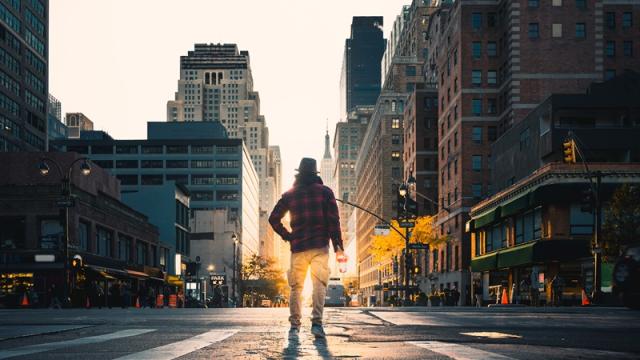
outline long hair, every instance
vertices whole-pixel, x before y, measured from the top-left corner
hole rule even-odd
[[[321,178],[317,175],[313,173],[299,173],[294,176],[296,177],[295,178],[294,187],[305,186],[318,183],[319,184],[323,184]]]

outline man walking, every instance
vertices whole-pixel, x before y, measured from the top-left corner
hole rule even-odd
[[[290,315],[289,320],[291,324],[289,335],[294,337],[298,334],[301,323],[301,295],[308,267],[310,267],[313,286],[312,304],[313,302],[311,333],[318,338],[325,338],[325,333],[322,326],[323,311],[327,286],[330,273],[328,264],[329,252],[329,240],[332,241],[336,256],[340,258],[344,256],[339,219],[339,214],[335,198],[331,189],[323,185],[322,181],[318,175],[316,161],[310,158],[303,158],[300,163],[293,188],[284,193],[272,211],[269,221],[275,232],[279,234],[283,240],[290,242],[291,252],[291,265],[288,275],[288,280],[290,287]],[[291,231],[287,230],[280,221],[289,211]]]

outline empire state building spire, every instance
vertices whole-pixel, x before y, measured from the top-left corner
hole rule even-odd
[[[325,149],[323,158],[326,159],[331,159],[330,146],[330,138],[328,132],[328,124],[327,127],[325,137]]]

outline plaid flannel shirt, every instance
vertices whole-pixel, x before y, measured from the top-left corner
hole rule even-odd
[[[292,252],[301,252],[306,250],[325,247],[329,247],[329,239],[331,239],[335,250],[340,249],[344,250],[341,233],[338,207],[332,190],[321,183],[306,185],[299,185],[284,193],[274,208],[270,216],[269,221],[275,232],[285,240],[290,242]],[[289,212],[291,232],[286,229],[280,220]]]

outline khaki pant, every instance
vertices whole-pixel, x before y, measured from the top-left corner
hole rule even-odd
[[[292,326],[299,327],[301,324],[301,314],[302,300],[301,296],[307,272],[307,268],[311,267],[311,277],[313,286],[312,303],[312,324],[322,324],[323,310],[325,301],[326,291],[330,273],[328,262],[329,253],[327,248],[319,248],[291,254],[291,267],[288,273],[288,280],[290,287],[290,315],[289,320]]]

